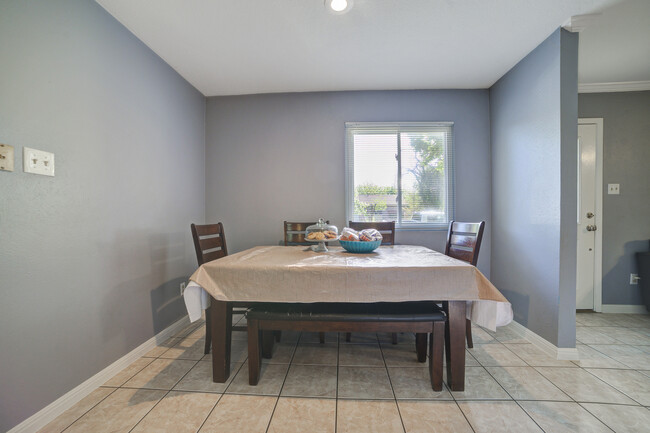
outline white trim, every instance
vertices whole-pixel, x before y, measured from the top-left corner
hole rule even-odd
[[[603,249],[602,238],[602,230],[603,224],[602,220],[603,208],[603,160],[604,156],[603,145],[603,140],[604,122],[603,118],[578,118],[578,124],[595,124],[597,129],[596,146],[596,165],[595,169],[596,173],[595,210],[594,208],[596,229],[595,236],[594,291],[594,312],[602,312],[602,253]]]
[[[596,13],[594,14],[589,14],[577,15],[573,16],[566,21],[561,27],[571,32],[580,32],[584,30],[599,20],[602,15],[601,13]]]
[[[125,368],[176,333],[190,323],[188,316],[185,316],[113,363],[62,396],[44,408],[11,429],[6,433],[32,433],[36,432],[53,420]]]
[[[577,348],[559,348],[542,337],[538,335],[524,326],[513,320],[508,326],[511,330],[523,338],[527,340],[551,356],[559,360],[578,360],[579,358]]]
[[[557,359],[560,360],[566,360],[575,361],[579,360],[579,353],[577,349],[578,348],[557,348]]]
[[[345,122],[345,185],[346,221],[354,221],[354,198],[355,194],[354,165],[355,160],[354,149],[354,138],[356,133],[367,134],[394,134],[397,138],[396,160],[397,164],[397,202],[398,212],[394,227],[400,231],[414,231],[447,230],[449,221],[454,219],[456,205],[455,180],[454,122],[446,121],[432,121],[430,122]],[[445,222],[403,223],[401,216],[402,207],[401,160],[401,133],[416,132],[431,132],[433,131],[445,134],[445,173],[444,177],[446,197]]]
[[[631,314],[650,314],[644,305],[633,305],[611,304],[604,304],[602,307],[602,312],[605,313]]]
[[[594,93],[617,92],[642,91],[650,90],[650,81],[631,81],[627,82],[617,82],[595,83],[586,83],[578,84],[578,93]]]

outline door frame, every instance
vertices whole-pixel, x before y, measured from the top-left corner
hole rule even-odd
[[[596,193],[595,202],[595,223],[597,227],[595,234],[595,252],[594,275],[594,312],[602,312],[602,239],[603,179],[603,118],[578,118],[578,125],[585,124],[595,124],[597,129],[596,146],[596,182],[595,189]],[[580,195],[580,186],[579,181],[580,177],[580,149],[578,145],[578,212],[580,212],[579,205]],[[579,214],[576,218],[580,218]]]

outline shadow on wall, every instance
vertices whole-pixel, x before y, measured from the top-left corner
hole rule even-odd
[[[629,275],[632,273],[638,274],[637,264],[635,256],[637,252],[643,252],[648,251],[648,239],[626,242],[617,262],[607,273],[603,275],[602,285],[603,289],[603,304],[617,304],[616,293],[617,289],[629,284]],[[632,286],[638,289],[637,297],[638,301],[637,304],[642,304],[641,297],[640,286]],[[605,293],[606,288],[610,289]],[[624,304],[629,302],[627,300]]]
[[[185,265],[185,233],[154,233],[143,231],[130,231],[120,233],[112,246],[106,249],[115,252],[105,267],[107,273],[113,271],[116,275],[107,276],[111,281],[122,280],[106,293],[101,304],[101,317],[104,342],[119,340],[129,348],[134,347],[160,332],[186,314],[184,302],[180,294],[180,283],[187,280]]]
[[[512,305],[514,314],[514,320],[525,327],[528,327],[528,320],[530,316],[530,297],[526,295],[516,292],[509,290],[503,289],[499,289],[500,291]]]

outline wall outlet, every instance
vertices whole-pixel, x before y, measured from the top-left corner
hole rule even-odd
[[[54,176],[54,154],[49,152],[23,147],[23,168],[24,172],[48,176]]]
[[[9,145],[0,144],[0,170],[10,171],[14,171],[14,147]]]
[[[185,288],[186,288],[186,282],[181,282],[180,285],[180,295],[183,296]]]
[[[608,194],[611,195],[616,195],[620,194],[620,184],[608,184]]]
[[[640,277],[636,274],[631,273],[630,276],[630,285],[637,285],[639,280],[640,280]]]

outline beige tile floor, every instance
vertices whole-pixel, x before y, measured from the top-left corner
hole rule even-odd
[[[203,356],[204,322],[192,324],[111,379],[40,431],[49,432],[400,432],[647,432],[650,424],[650,315],[629,315],[582,313],[577,315],[577,346],[582,360],[574,362],[555,360],[520,337],[507,326],[495,333],[474,327],[475,348],[467,350],[466,392],[433,392],[429,386],[426,365],[416,362],[412,335],[401,334],[398,345],[392,346],[388,334],[355,334],[350,344],[335,334],[328,334],[324,345],[320,345],[316,334],[283,333],[282,343],[275,345],[273,359],[264,361],[259,386],[248,386],[246,333],[233,333],[231,378],[224,385],[211,382],[211,357]]]

